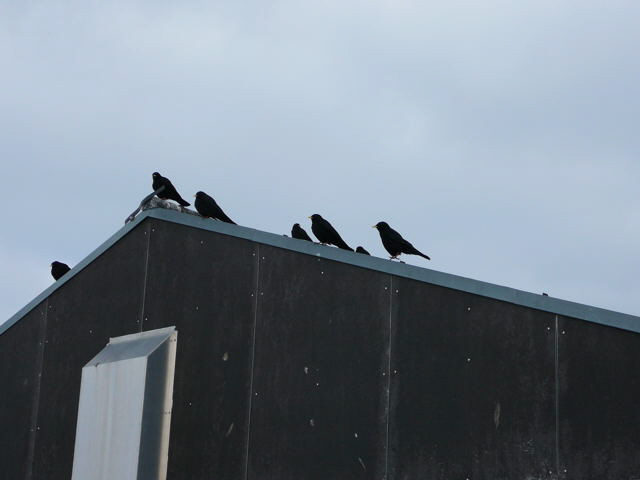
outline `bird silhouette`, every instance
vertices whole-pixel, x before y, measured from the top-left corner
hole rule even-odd
[[[403,253],[407,254],[418,255],[430,261],[430,257],[420,252],[409,242],[402,237],[398,232],[394,230],[385,222],[379,222],[372,227],[378,230],[384,247],[391,256],[390,259],[396,259],[399,255]]]
[[[357,253],[365,254],[366,255],[370,255],[370,254],[366,249],[361,246],[358,246],[355,251]]]
[[[292,238],[313,242],[313,241],[307,233],[300,225],[299,223],[295,223],[292,228],[291,232]]]
[[[204,217],[214,218],[230,224],[237,224],[227,216],[212,197],[201,191],[198,191],[195,196],[195,200],[194,204],[197,211]]]
[[[153,180],[152,185],[153,190],[156,191],[161,187],[165,187],[162,191],[157,194],[159,198],[166,200],[173,200],[180,204],[181,206],[186,207],[191,204],[187,202],[182,198],[168,178],[164,177],[157,172],[154,172],[152,175]]]
[[[67,264],[57,261],[53,261],[51,264],[51,274],[55,280],[57,280],[67,273],[70,269],[70,268]]]
[[[314,214],[309,217],[312,221],[311,229],[314,234],[322,244],[331,244],[345,250],[354,251],[344,241],[332,225],[319,214]]]

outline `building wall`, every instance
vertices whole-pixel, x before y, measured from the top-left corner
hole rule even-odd
[[[0,336],[0,419],[0,463],[13,479],[69,479],[71,472],[81,367],[104,347],[110,337],[174,325],[179,332],[168,470],[170,479],[393,479],[640,478],[639,400],[640,338],[638,334],[271,246],[149,217]]]

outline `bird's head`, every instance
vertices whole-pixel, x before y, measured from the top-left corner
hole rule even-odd
[[[204,194],[204,192],[200,191],[199,191],[193,196],[196,198],[201,198]]]
[[[377,228],[379,230],[389,229],[389,225],[385,222],[379,222],[371,228]]]
[[[295,228],[296,227],[300,227],[300,224],[298,223],[296,223],[292,226]]]
[[[153,172],[152,174],[152,178],[156,179],[156,178],[160,177],[160,174],[157,172]]]
[[[314,214],[308,217],[308,218],[312,220],[312,221],[316,221],[321,219],[322,218],[321,215],[317,214]]]

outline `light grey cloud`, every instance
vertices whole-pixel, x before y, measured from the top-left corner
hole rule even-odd
[[[408,263],[640,315],[637,299],[640,236],[637,193],[639,140],[634,128],[640,105],[639,63],[634,61],[640,38],[636,23],[640,6],[632,2],[420,2],[188,2],[70,2],[0,2],[0,59],[4,67],[0,95],[0,156],[3,160],[4,199],[15,208],[6,208],[1,237],[10,272],[0,286],[0,318],[7,318],[42,289],[42,275],[35,279],[34,265],[58,259],[75,264],[112,234],[150,188],[150,173],[157,170],[170,177],[185,196],[201,189],[211,193],[240,224],[284,234],[295,221],[308,226],[307,215],[319,212],[335,224],[349,244],[362,244],[375,255],[386,255],[371,224],[385,219],[434,260],[408,259]]]

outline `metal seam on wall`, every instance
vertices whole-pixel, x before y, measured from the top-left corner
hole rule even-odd
[[[554,360],[555,382],[555,440],[556,474],[559,478],[560,472],[560,449],[559,444],[560,440],[559,429],[560,428],[559,421],[559,398],[560,394],[559,389],[559,320],[558,315],[555,315],[554,346]]]
[[[393,276],[389,275],[389,286],[388,290],[389,294],[389,321],[388,346],[387,353],[388,357],[387,362],[387,377],[386,400],[386,428],[385,451],[385,469],[384,480],[388,479],[389,449],[389,437],[391,408],[391,364],[392,344],[393,346],[392,338],[393,326],[392,328],[393,305]]]
[[[251,342],[250,375],[248,392],[249,396],[247,422],[246,443],[244,467],[245,467],[244,478],[248,480],[249,462],[250,432],[251,428],[252,402],[254,394],[253,388],[255,357],[256,331],[257,327],[258,309],[259,288],[260,282],[260,244],[257,242],[254,253],[256,264],[254,287],[253,318],[253,329]]]
[[[145,258],[145,265],[143,283],[142,300],[141,304],[140,323],[140,332],[143,332],[144,317],[146,302],[146,293],[148,278],[149,254],[152,231],[150,223],[147,227],[146,234],[147,232],[147,238]]]
[[[39,334],[39,340],[40,346],[37,356],[35,374],[35,387],[32,402],[32,408],[30,421],[31,429],[29,437],[27,457],[26,480],[31,480],[33,472],[33,464],[35,456],[35,445],[37,433],[39,412],[40,394],[42,375],[44,360],[44,355],[47,326],[49,304],[47,298],[44,304],[44,311]]]

